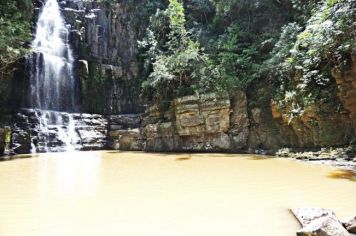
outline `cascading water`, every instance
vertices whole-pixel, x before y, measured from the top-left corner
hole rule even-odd
[[[65,151],[74,150],[75,141],[78,140],[72,115],[69,113],[65,113],[66,119],[62,119],[64,112],[71,112],[76,111],[75,86],[75,82],[73,74],[73,64],[74,60],[72,51],[69,44],[69,26],[66,25],[61,13],[57,0],[47,0],[42,9],[37,22],[35,37],[32,43],[33,53],[28,59],[30,70],[30,107],[39,110],[34,113],[38,115],[39,127],[38,140],[33,140],[32,151],[53,151],[53,148],[47,146],[48,140],[51,136],[56,136],[55,138],[59,140]],[[43,144],[39,147],[40,142]]]
[[[61,14],[59,5],[56,0],[47,0],[39,16],[34,40],[32,44],[33,53],[30,59],[31,75],[31,107],[45,110],[68,111],[75,111],[75,83],[73,73],[73,54],[69,44],[69,31]]]

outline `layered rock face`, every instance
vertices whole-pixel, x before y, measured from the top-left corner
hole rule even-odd
[[[160,119],[161,114],[152,109],[143,122],[143,135],[146,141],[145,150],[150,151],[229,151],[242,149],[246,146],[248,133],[247,130],[248,124],[247,115],[246,98],[243,92],[239,92],[236,96],[239,98],[231,111],[231,101],[228,99],[217,99],[212,95],[208,95],[203,99],[193,96],[189,96],[177,99],[173,102],[171,111],[164,114],[165,119]]]
[[[139,93],[140,85],[137,81],[139,76],[139,68],[137,42],[139,31],[132,18],[136,9],[124,2],[116,3],[109,3],[93,1],[68,1],[64,7],[64,12],[67,23],[71,24],[73,29],[71,36],[72,38],[72,44],[76,53],[77,61],[77,75],[80,80],[82,95],[83,112],[106,114],[135,113],[144,111],[142,105],[138,99]]]

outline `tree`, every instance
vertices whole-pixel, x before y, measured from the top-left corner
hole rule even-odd
[[[31,38],[31,28],[29,19],[31,15],[32,7],[31,1],[25,0],[1,0],[0,5],[0,71],[1,74],[4,73],[10,69],[11,65],[26,54],[27,51],[25,43]]]
[[[146,60],[146,67],[149,72],[148,79],[143,82],[143,90],[146,97],[158,103],[169,103],[174,97],[197,93],[204,93],[211,90],[215,85],[211,83],[218,74],[217,69],[212,67],[209,57],[205,54],[197,41],[192,38],[187,31],[185,25],[186,21],[184,8],[182,3],[176,0],[170,0],[166,11],[158,10],[155,15],[151,17],[150,24],[145,39],[139,42],[140,46],[144,51],[144,56]]]

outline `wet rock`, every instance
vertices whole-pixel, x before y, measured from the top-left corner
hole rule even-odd
[[[292,155],[291,150],[288,148],[281,148],[283,149],[279,149],[276,153],[276,156],[281,157],[291,157]]]
[[[109,128],[110,131],[120,130],[124,129],[124,126],[122,125],[110,125]]]
[[[309,158],[308,160],[311,161],[321,161],[332,160],[336,160],[337,158],[333,156],[324,155],[322,156],[314,156]]]
[[[293,209],[292,212],[301,224],[304,227],[296,233],[299,236],[349,236],[349,234],[342,225],[336,217],[333,211],[328,209],[316,208],[299,208],[297,209]]]
[[[0,128],[0,156],[3,155],[5,148],[5,144],[6,132],[5,128]]]
[[[18,154],[26,154],[31,152],[31,136],[30,131],[29,129],[23,130],[21,128],[17,128],[12,131],[12,149],[13,153]]]
[[[349,233],[356,234],[356,216],[348,220],[343,222],[343,225]]]
[[[107,145],[107,131],[108,121],[102,115],[82,114],[76,113],[72,114],[64,112],[44,111],[32,109],[25,109],[27,110],[22,110],[15,115],[12,133],[12,151],[16,154],[23,154],[33,152],[59,152],[68,150],[73,148],[77,150],[93,150],[104,149]]]

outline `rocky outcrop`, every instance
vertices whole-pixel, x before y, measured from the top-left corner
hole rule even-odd
[[[193,96],[183,97],[175,100],[171,105],[171,111],[164,114],[162,119],[159,118],[160,113],[155,110],[150,110],[146,118],[143,134],[146,140],[145,150],[150,151],[223,151],[240,150],[245,147],[248,135],[247,103],[245,94],[241,91],[236,94],[236,99],[233,104],[233,109],[231,109],[231,103],[229,99],[217,98],[213,93],[200,98]]]
[[[273,118],[275,121],[280,134],[278,135],[284,140],[289,140],[283,145],[290,147],[308,148],[338,146],[346,146],[355,141],[356,133],[356,59],[354,55],[351,61],[350,69],[343,71],[333,68],[332,73],[337,86],[337,96],[334,101],[320,101],[306,108],[300,116],[291,117],[292,107],[287,107],[281,110],[275,102],[271,104]]]
[[[116,115],[110,116],[109,121],[109,134],[108,132],[109,140],[109,148],[117,150],[143,151],[144,140],[142,136],[140,127],[141,125],[141,114],[128,114],[126,115]]]
[[[299,236],[349,236],[348,232],[342,225],[336,217],[334,212],[330,210],[326,209],[308,208],[299,208],[297,209],[293,209],[292,212],[301,224],[304,227],[296,233]]]
[[[345,147],[355,142],[356,130],[355,114],[356,110],[356,59],[354,55],[350,61],[348,69],[341,70],[336,68],[332,70],[332,75],[335,79],[335,95],[334,99],[321,99],[297,112],[296,115],[291,103],[283,102],[281,106],[279,101],[275,101],[271,92],[276,88],[267,81],[261,80],[257,82],[247,90],[247,95],[249,104],[248,109],[250,127],[249,128],[249,139],[248,146],[252,152],[261,149],[274,153],[277,148],[286,147],[298,149],[312,149],[326,147]],[[329,90],[326,97],[333,97]]]
[[[110,140],[109,147],[112,149],[118,150],[135,151],[142,151],[144,142],[142,138],[141,133],[139,129],[130,129],[128,130],[120,130],[110,131],[109,134],[109,142]]]
[[[270,84],[265,84],[262,82],[247,90],[248,104],[249,130],[248,146],[250,152],[263,153],[267,152],[274,153],[272,152],[282,146],[287,146],[293,142],[294,138],[293,134],[289,132],[289,128],[284,131],[280,130],[274,119],[272,115],[271,104],[272,95],[270,91],[273,89]],[[288,138],[281,138],[280,135],[282,133],[286,133]]]
[[[280,112],[276,106],[272,103],[273,116],[279,126],[282,137],[289,133],[284,131],[289,128],[291,130],[288,132],[293,134],[295,140],[292,146],[303,148],[338,146],[348,145],[354,136],[355,134],[354,127],[351,119],[345,114],[335,112],[335,108],[327,104],[322,105],[318,107],[316,105],[308,107],[301,116],[291,119],[288,112]]]

